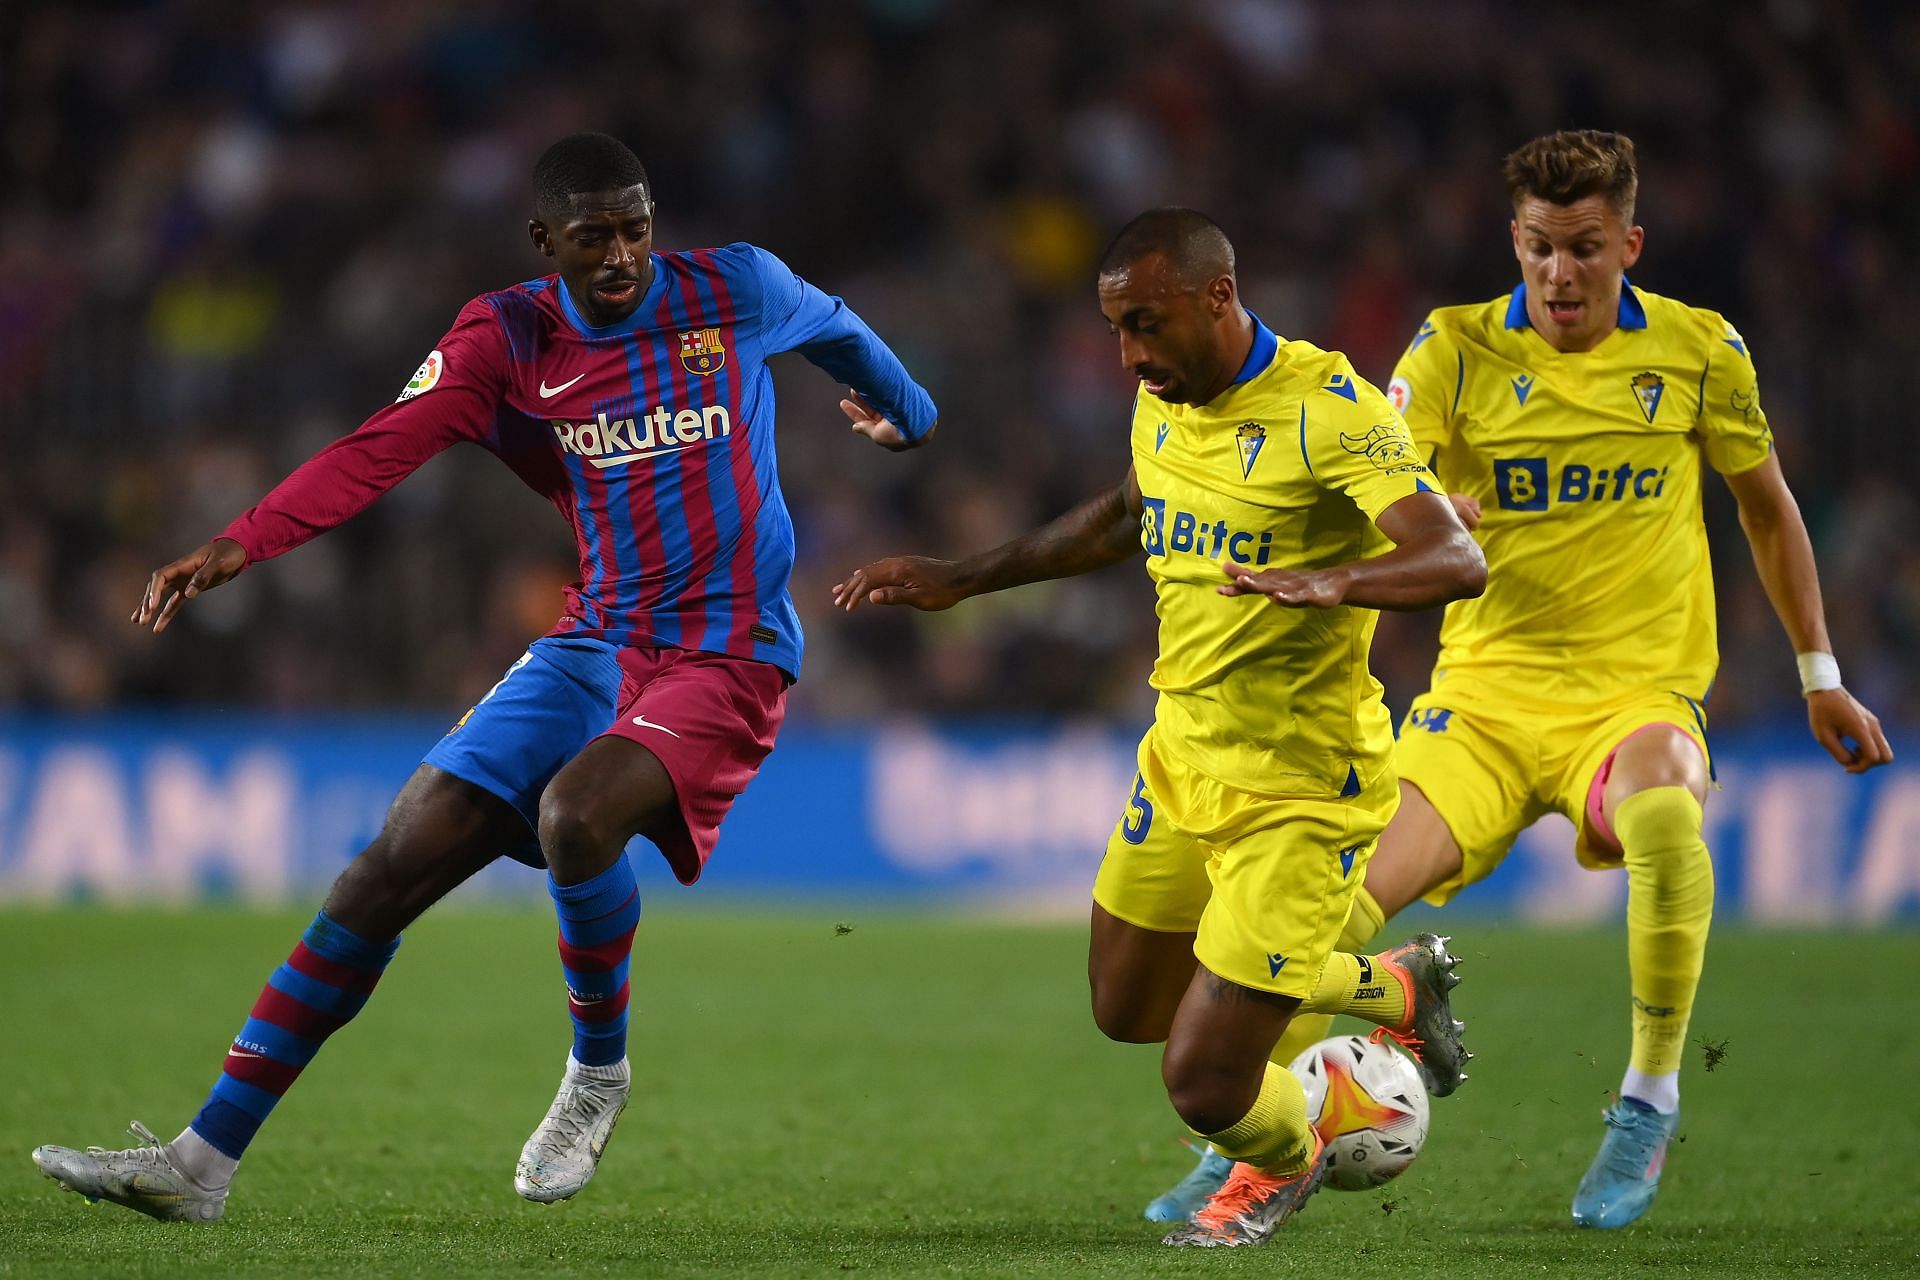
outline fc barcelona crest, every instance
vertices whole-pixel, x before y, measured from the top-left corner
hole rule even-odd
[[[1631,378],[1631,386],[1642,410],[1644,416],[1649,423],[1653,422],[1664,391],[1664,380],[1660,375],[1650,372],[1643,372]]]
[[[711,375],[723,367],[727,358],[719,327],[683,331],[680,335],[680,360],[689,372],[698,375]]]

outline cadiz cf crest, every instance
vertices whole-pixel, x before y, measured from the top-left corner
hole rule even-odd
[[[1252,469],[1266,441],[1266,429],[1258,423],[1248,422],[1240,425],[1237,430],[1237,443],[1243,467],[1243,478],[1249,477]]]
[[[1664,391],[1664,380],[1660,375],[1650,372],[1643,372],[1631,378],[1631,386],[1642,410],[1644,416],[1649,423],[1653,422]]]
[[[726,355],[719,328],[705,328],[682,332],[680,336],[680,357],[685,368],[695,375],[711,375],[724,366]]]

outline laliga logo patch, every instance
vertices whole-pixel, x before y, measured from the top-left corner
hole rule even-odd
[[[726,353],[719,327],[710,327],[680,333],[680,357],[684,367],[691,373],[704,376],[713,374],[725,365]]]
[[[438,384],[445,370],[445,361],[441,352],[436,349],[424,360],[397,398],[396,403],[408,400],[431,390]]]
[[[1389,383],[1387,389],[1387,397],[1397,412],[1404,413],[1412,398],[1412,391],[1409,382],[1403,377],[1395,377]]]

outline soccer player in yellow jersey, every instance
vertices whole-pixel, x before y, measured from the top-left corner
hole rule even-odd
[[[1302,1084],[1268,1059],[1287,1022],[1299,1009],[1356,1013],[1414,1044],[1439,1093],[1457,1086],[1464,1054],[1445,994],[1457,979],[1441,939],[1426,934],[1376,957],[1334,951],[1368,858],[1397,803],[1389,718],[1366,660],[1379,609],[1423,609],[1480,592],[1485,563],[1389,403],[1339,355],[1278,337],[1239,303],[1229,241],[1208,218],[1185,209],[1144,213],[1121,232],[1102,260],[1098,294],[1127,368],[1141,380],[1131,430],[1133,465],[1123,482],[1045,527],[966,560],[895,557],[863,567],[835,588],[836,601],[946,608],[971,595],[1090,571],[1145,552],[1161,618],[1155,722],[1138,749],[1139,774],[1095,884],[1089,967],[1095,1023],[1114,1040],[1166,1044],[1161,1072],[1174,1108],[1187,1124],[1239,1164],[1169,1245],[1261,1244],[1320,1182],[1322,1143],[1307,1122]]]
[[[1633,221],[1637,181],[1633,143],[1620,134],[1579,130],[1537,138],[1507,157],[1504,174],[1514,211],[1511,233],[1523,280],[1508,296],[1432,312],[1403,355],[1388,392],[1478,537],[1491,568],[1487,593],[1448,608],[1430,690],[1414,702],[1396,748],[1402,803],[1368,870],[1339,945],[1361,946],[1415,897],[1439,905],[1498,866],[1521,829],[1556,810],[1574,821],[1582,865],[1627,870],[1632,1049],[1618,1101],[1605,1112],[1604,1142],[1572,1201],[1576,1224],[1616,1228],[1636,1220],[1653,1201],[1679,1110],[1679,1070],[1712,912],[1713,870],[1700,830],[1712,773],[1703,706],[1717,666],[1713,588],[1701,508],[1702,466],[1718,470],[1732,489],[1761,580],[1797,654],[1813,737],[1849,772],[1861,773],[1893,758],[1876,718],[1843,689],[1831,651],[1811,544],[1774,452],[1750,352],[1742,335],[1719,315],[1630,286],[1624,276],[1640,257],[1644,233]],[[1324,1018],[1297,1019],[1276,1054],[1294,1052],[1326,1033]]]

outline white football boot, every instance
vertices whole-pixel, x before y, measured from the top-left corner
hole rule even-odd
[[[31,1158],[43,1174],[93,1202],[106,1200],[162,1220],[209,1222],[221,1219],[229,1189],[210,1190],[198,1184],[177,1164],[170,1145],[161,1143],[145,1126],[135,1121],[129,1128],[142,1145],[118,1151],[89,1146],[84,1152],[55,1144],[35,1147]]]
[[[631,1079],[628,1059],[606,1068],[584,1068],[570,1056],[558,1093],[541,1123],[525,1143],[516,1169],[515,1186],[519,1195],[533,1202],[550,1203],[574,1197],[592,1178],[616,1123],[627,1102]],[[616,1079],[595,1079],[591,1075],[617,1075]]]

